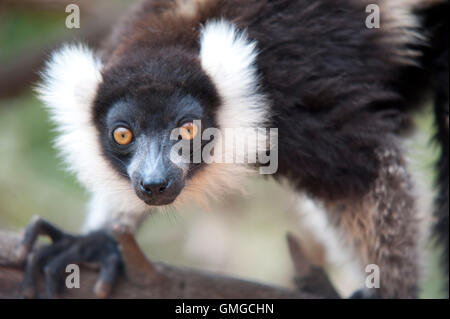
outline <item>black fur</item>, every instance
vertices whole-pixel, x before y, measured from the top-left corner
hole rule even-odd
[[[130,179],[134,184],[141,176],[128,176],[127,168],[133,156],[139,148],[139,143],[138,139],[126,147],[118,146],[112,139],[112,131],[121,124],[130,128],[136,137],[146,134],[148,137],[164,135],[160,140],[160,148],[166,163],[170,163],[170,150],[177,141],[170,140],[171,131],[179,127],[186,122],[197,120],[201,121],[203,131],[209,127],[217,127],[216,117],[215,113],[220,102],[218,95],[212,83],[202,70],[198,61],[181,50],[165,48],[161,50],[142,50],[137,50],[127,56],[124,61],[103,71],[104,80],[98,90],[93,111],[93,120],[101,134],[102,146],[105,158],[115,167],[122,177]],[[166,204],[171,203],[181,190],[184,185],[183,172],[174,165],[165,164],[166,177],[173,180],[173,192],[164,192],[169,197],[160,199]],[[191,163],[187,178],[203,167],[204,163]],[[151,204],[157,204],[153,198]],[[139,184],[134,186],[139,189]],[[208,141],[202,141],[205,145]]]

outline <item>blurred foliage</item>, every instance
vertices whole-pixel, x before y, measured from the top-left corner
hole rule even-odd
[[[0,13],[0,62],[12,59],[17,54],[30,47],[36,46],[47,38],[51,38],[68,32],[66,28],[60,28],[64,25],[66,16],[64,12],[50,11],[26,10],[28,9],[20,7],[9,9]]]
[[[151,258],[175,264],[211,270],[255,280],[287,286],[291,285],[293,272],[284,236],[288,230],[295,230],[296,221],[288,193],[272,181],[250,180],[247,186],[248,196],[233,195],[214,205],[208,210],[193,206],[181,212],[170,211],[152,215],[139,233],[139,241]],[[32,215],[37,214],[70,231],[79,231],[85,214],[85,204],[88,198],[73,177],[64,172],[62,165],[51,145],[54,135],[46,114],[32,92],[28,92],[9,100],[0,100],[0,228],[17,229],[26,225]],[[0,12],[0,66],[32,46],[67,31],[64,27],[64,13],[19,9]],[[425,173],[427,185],[432,183],[433,173],[432,165],[438,152],[428,144],[433,131],[431,112],[425,112],[416,118],[421,132],[411,145],[417,169]],[[423,298],[441,297],[438,289],[441,275],[436,264],[438,254],[430,248],[430,259],[429,275],[425,280]]]
[[[80,204],[83,200],[81,191],[75,186],[72,178],[58,168],[59,164],[51,145],[49,135],[50,126],[44,113],[35,99],[29,95],[13,100],[0,102],[0,123],[2,130],[0,141],[1,154],[0,159],[0,224],[9,226],[18,225],[25,225],[31,216],[45,210],[50,216],[67,215],[63,219],[70,218],[69,224],[74,231],[78,223],[71,217],[78,215],[82,208]],[[61,198],[67,206],[66,214],[56,211],[55,198]]]

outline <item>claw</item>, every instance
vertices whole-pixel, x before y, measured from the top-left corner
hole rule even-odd
[[[63,232],[44,220],[39,218],[35,218],[26,229],[24,239],[18,249],[16,254],[27,256],[26,260],[25,276],[23,284],[23,296],[26,298],[35,298],[37,295],[37,289],[38,277],[42,271],[45,277],[46,297],[51,298],[58,297],[63,290],[64,286],[64,282],[63,277],[65,268],[70,264],[78,264],[87,263],[100,265],[100,277],[94,289],[96,294],[99,298],[107,298],[110,294],[118,277],[123,273],[123,264],[119,249],[114,239],[105,232],[98,232],[82,236],[74,236]],[[36,249],[32,252],[33,247],[37,239],[41,235],[45,235],[50,237],[53,243]]]
[[[24,289],[23,289],[22,293],[22,297],[25,299],[34,299],[36,296],[36,291],[34,287],[28,287]]]
[[[21,262],[26,260],[27,256],[29,252],[26,246],[22,243],[16,248],[15,256],[16,255],[17,260],[21,261]]]
[[[98,280],[94,288],[94,292],[98,299],[107,299],[111,294],[112,289],[112,285],[101,280]]]

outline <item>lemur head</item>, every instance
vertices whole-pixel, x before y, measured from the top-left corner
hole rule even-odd
[[[147,55],[145,61],[134,55],[106,70],[102,74],[103,80],[98,89],[93,105],[93,120],[100,136],[102,152],[107,160],[120,175],[128,178],[137,196],[148,205],[169,205],[178,197],[188,180],[204,165],[204,161],[194,162],[193,155],[195,149],[194,140],[201,136],[205,128],[218,127],[216,116],[220,103],[220,99],[213,83],[202,69],[199,61],[176,50],[153,55]],[[170,156],[176,145],[183,142],[188,144],[189,158],[184,161],[177,162]]]
[[[260,92],[255,61],[257,56],[255,43],[250,41],[231,24],[224,21],[208,22],[200,36],[200,49],[197,55],[188,54],[179,48],[137,51],[106,65],[90,50],[83,46],[66,46],[54,53],[45,70],[43,83],[39,89],[40,96],[49,110],[59,132],[56,144],[71,169],[89,190],[105,194],[118,203],[134,201],[137,210],[143,207],[167,205],[181,198],[180,194],[186,194],[185,199],[199,198],[198,193],[213,195],[233,181],[233,176],[240,176],[243,165],[222,165],[192,161],[193,154],[188,154],[191,160],[187,162],[172,161],[171,154],[175,145],[189,144],[195,153],[194,139],[200,137],[209,128],[254,128],[265,127],[268,119],[267,100]],[[201,139],[200,148],[204,147],[206,142]],[[247,153],[258,151],[247,147]]]

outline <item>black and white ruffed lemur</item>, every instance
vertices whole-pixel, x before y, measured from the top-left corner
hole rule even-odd
[[[269,152],[278,152],[278,170],[273,178],[288,181],[289,189],[315,203],[315,209],[302,212],[307,230],[325,238],[323,242],[332,242],[329,253],[345,255],[357,279],[356,295],[385,298],[417,298],[421,273],[421,241],[422,223],[415,183],[407,169],[402,142],[413,129],[411,117],[434,93],[436,120],[439,128],[437,138],[442,147],[439,174],[440,196],[436,203],[437,228],[446,251],[445,264],[448,273],[448,124],[448,0],[442,0],[166,0],[145,0],[135,7],[116,27],[99,52],[94,52],[82,45],[67,45],[53,54],[44,71],[39,93],[59,131],[57,145],[71,170],[92,194],[84,236],[68,236],[43,220],[31,224],[26,233],[23,249],[28,251],[38,233],[49,235],[57,242],[28,261],[24,286],[31,297],[38,270],[45,268],[48,277],[49,293],[56,292],[56,278],[69,262],[98,262],[109,270],[101,273],[113,276],[120,265],[120,254],[108,230],[118,222],[134,230],[155,206],[174,205],[179,208],[183,202],[214,197],[239,185],[243,177],[257,169],[258,165],[207,163],[177,163],[170,160],[170,150],[179,140],[188,142],[209,128],[278,128],[277,144]],[[373,263],[380,268],[380,288],[368,292],[365,288],[365,268]],[[367,28],[368,4],[376,4],[380,10],[380,28]],[[255,156],[259,150],[248,147],[246,157]],[[171,131],[179,129],[178,139],[171,139]],[[201,128],[193,121],[200,120]]]

